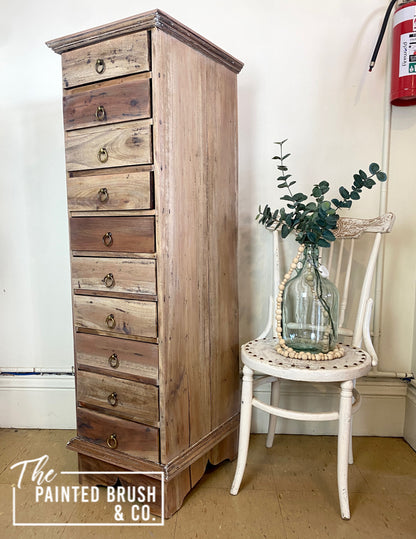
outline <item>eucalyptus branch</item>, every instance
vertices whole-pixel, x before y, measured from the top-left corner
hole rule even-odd
[[[324,199],[330,188],[328,181],[322,181],[314,185],[310,197],[315,200],[306,203],[309,197],[301,192],[293,193],[291,187],[296,184],[295,180],[287,181],[292,177],[285,162],[290,154],[283,155],[283,146],[287,139],[280,142],[274,142],[280,146],[280,154],[272,158],[281,161],[277,168],[281,174],[277,179],[279,189],[287,189],[289,193],[279,198],[287,203],[288,212],[285,207],[272,211],[268,204],[262,209],[260,205],[256,220],[265,226],[275,230],[279,228],[283,239],[293,231],[297,232],[296,239],[299,243],[315,245],[322,247],[329,247],[331,242],[336,239],[332,231],[336,229],[339,217],[338,212],[340,208],[350,208],[353,201],[360,199],[363,188],[370,189],[376,184],[374,177],[381,182],[386,181],[387,177],[385,173],[381,171],[378,163],[370,163],[369,168],[370,175],[361,170],[353,176],[354,180],[349,191],[343,186],[339,188],[339,198],[334,198],[330,201]]]

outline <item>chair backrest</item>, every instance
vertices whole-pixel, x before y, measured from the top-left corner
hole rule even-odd
[[[363,327],[366,309],[372,288],[372,283],[381,241],[382,234],[391,232],[396,217],[391,213],[387,213],[379,217],[372,219],[360,219],[345,217],[341,217],[338,222],[338,226],[334,233],[337,239],[332,243],[330,248],[320,249],[320,256],[322,263],[329,271],[329,278],[337,287],[340,295],[339,310],[339,335],[349,337],[353,346],[361,346],[363,335]],[[273,305],[275,303],[281,278],[285,268],[280,268],[280,259],[278,231],[274,231],[274,294]],[[269,314],[269,323],[261,336],[265,336],[271,332],[276,336],[276,330],[273,318]],[[365,234],[371,234],[371,241],[360,248],[356,244],[356,240]],[[356,316],[351,316],[350,310],[354,311]]]

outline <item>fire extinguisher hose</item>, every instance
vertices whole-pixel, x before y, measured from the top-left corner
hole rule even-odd
[[[378,53],[383,39],[388,22],[393,7],[397,0],[392,0],[389,5],[385,14],[384,18],[378,38],[375,47],[370,63],[369,67],[369,71],[371,72],[375,64]]]

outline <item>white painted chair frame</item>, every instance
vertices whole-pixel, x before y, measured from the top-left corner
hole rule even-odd
[[[337,477],[340,508],[342,518],[349,519],[350,515],[348,492],[348,465],[353,463],[352,446],[352,416],[359,408],[361,403],[359,394],[355,387],[355,380],[367,374],[378,362],[377,355],[373,347],[370,332],[370,325],[372,309],[372,300],[369,296],[382,234],[390,232],[393,226],[395,218],[393,214],[389,213],[374,219],[362,219],[340,218],[335,234],[340,245],[335,278],[330,277],[340,290],[340,300],[339,335],[351,337],[351,342],[343,359],[324,361],[295,360],[283,357],[275,351],[276,335],[273,322],[276,296],[271,299],[267,326],[258,338],[242,346],[241,357],[243,364],[243,378],[241,402],[240,429],[237,467],[230,493],[234,495],[238,493],[246,465],[248,450],[253,406],[269,413],[269,424],[266,447],[272,447],[276,428],[277,417],[307,421],[323,421],[338,420],[338,438]],[[300,381],[339,383],[341,387],[339,409],[334,411],[319,413],[294,411],[278,407],[280,379]],[[364,233],[373,233],[375,237],[364,277],[353,331],[343,327],[345,318],[353,258],[353,246],[349,252],[343,287],[339,284],[345,241],[357,239]],[[271,395],[270,404],[266,404],[253,396],[253,389],[263,384],[271,382]],[[276,292],[280,283],[278,265],[279,257],[277,235],[275,230],[274,252],[275,260],[274,291]],[[329,254],[328,269],[332,270],[334,249],[332,244]],[[263,375],[254,381],[254,373]],[[360,349],[363,341],[367,353]],[[273,332],[273,338],[267,338]]]

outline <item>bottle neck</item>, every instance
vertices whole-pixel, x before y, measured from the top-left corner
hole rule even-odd
[[[312,244],[307,244],[305,245],[304,254],[304,265],[306,264],[310,264],[317,268],[318,268],[319,264],[319,250],[317,246]]]

